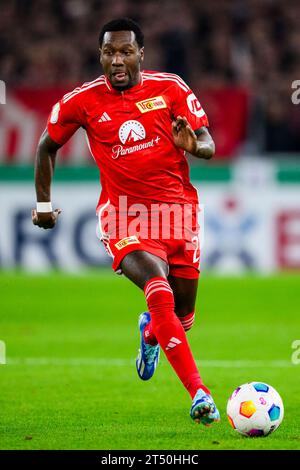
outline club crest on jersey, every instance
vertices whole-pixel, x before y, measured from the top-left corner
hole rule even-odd
[[[131,236],[124,238],[115,244],[115,247],[119,250],[120,250],[131,244],[135,244],[140,243],[140,242],[137,237],[137,236],[133,235],[135,236]]]
[[[141,123],[135,120],[128,120],[122,124],[119,130],[119,135],[120,141],[124,144],[130,144],[140,140],[142,140],[146,137],[146,133],[145,129]]]
[[[161,96],[151,98],[135,103],[138,108],[141,112],[142,113],[153,111],[160,109],[166,108],[167,106],[163,97]]]

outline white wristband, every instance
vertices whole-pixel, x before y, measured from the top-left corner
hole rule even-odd
[[[50,202],[37,202],[36,204],[36,208],[37,212],[42,213],[48,213],[53,211],[52,207],[52,203]]]

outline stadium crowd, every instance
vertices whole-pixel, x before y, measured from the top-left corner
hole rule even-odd
[[[165,0],[161,2],[154,0],[115,0],[111,2],[99,0],[2,0],[0,19],[0,62],[1,78],[12,87],[40,87],[75,84],[94,79],[99,73],[99,65],[96,50],[99,31],[102,24],[116,17],[129,16],[139,22],[145,34],[146,51],[144,68],[162,70],[179,74],[193,87],[205,89],[238,86],[246,87],[250,91],[252,105],[249,122],[249,133],[253,141],[260,145],[262,151],[279,152],[296,152],[300,150],[300,107],[292,104],[292,82],[300,78],[300,2],[296,0]]]

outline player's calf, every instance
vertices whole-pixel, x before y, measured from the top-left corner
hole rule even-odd
[[[176,373],[189,394],[193,397],[199,388],[204,386],[187,340],[183,326],[179,319],[175,313],[175,305],[173,292],[167,280],[162,277],[156,277],[149,280],[145,285],[144,290],[150,314],[154,334],[158,342]]]

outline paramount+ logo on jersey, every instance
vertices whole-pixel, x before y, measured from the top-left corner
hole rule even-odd
[[[138,108],[141,112],[142,113],[153,111],[160,109],[166,108],[167,106],[162,96],[159,96],[151,98],[135,103]]]
[[[153,147],[159,143],[161,137],[157,136],[150,140],[146,141],[146,131],[143,125],[139,122],[135,120],[128,120],[121,125],[119,129],[119,138],[123,145],[118,144],[112,147],[112,158],[115,159],[143,150]]]
[[[139,122],[135,120],[129,120],[122,124],[122,125],[119,130],[119,138],[122,143],[123,144],[127,144],[125,145],[131,144],[137,141],[145,139],[146,135],[146,132],[144,126]]]

